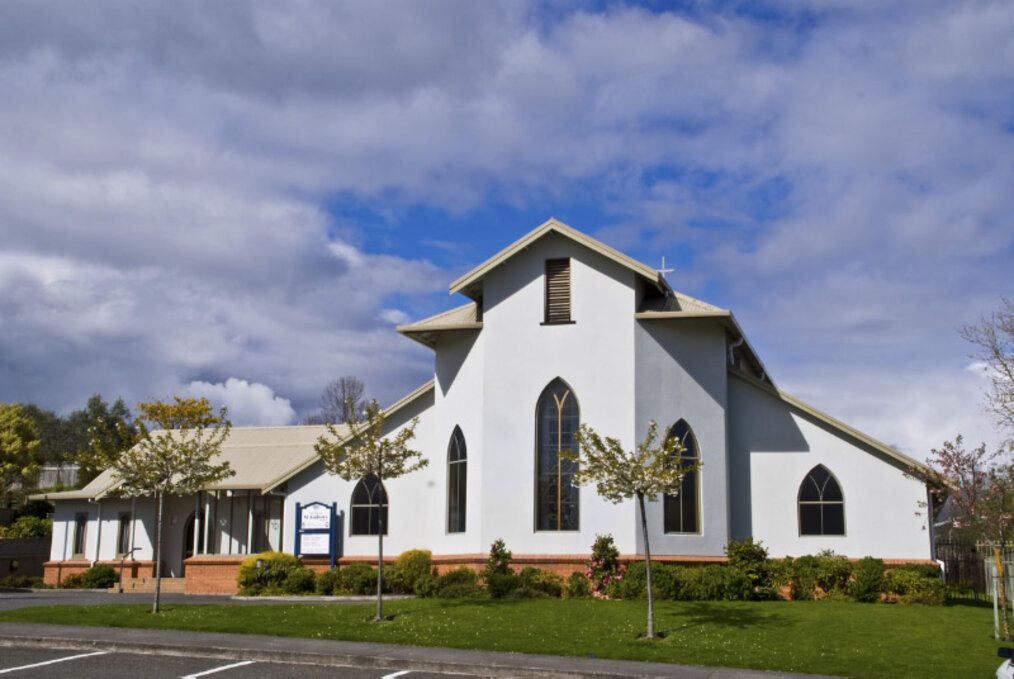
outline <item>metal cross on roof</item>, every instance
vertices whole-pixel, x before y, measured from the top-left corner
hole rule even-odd
[[[657,269],[658,273],[661,274],[664,279],[667,273],[675,272],[675,268],[666,268],[666,264],[665,255],[662,258],[661,268]]]

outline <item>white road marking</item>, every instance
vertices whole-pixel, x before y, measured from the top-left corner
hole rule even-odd
[[[64,657],[32,664],[9,668],[0,669],[0,674],[4,674],[17,671],[35,668],[72,660],[108,654],[104,651],[102,652],[95,652]]]
[[[184,676],[180,679],[193,679],[235,668],[249,665],[255,663],[256,661],[249,660],[235,663],[223,666]]]
[[[394,679],[408,674],[412,671],[407,670],[403,670],[388,674],[383,676],[382,679]]]

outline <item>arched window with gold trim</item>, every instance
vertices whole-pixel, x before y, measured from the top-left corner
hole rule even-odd
[[[680,492],[675,496],[666,494],[663,499],[664,521],[664,533],[700,533],[700,470],[695,470],[687,473],[682,479]],[[669,431],[669,436],[677,439],[684,445],[684,450],[679,460],[673,462],[683,465],[694,465],[700,463],[700,452],[697,440],[690,426],[684,419],[680,419]]]
[[[579,490],[572,482],[573,475],[577,468],[577,462],[563,458],[559,452],[576,449],[575,436],[579,427],[580,417],[577,399],[569,385],[560,378],[556,378],[544,389],[537,403],[536,508],[536,529],[548,531],[579,530]]]
[[[378,535],[383,527],[383,534],[387,535],[388,500],[384,486],[375,475],[370,474],[360,480],[354,488],[351,498],[351,518],[350,535]]]
[[[464,532],[466,528],[467,476],[467,451],[464,436],[459,426],[455,426],[448,447],[448,513],[448,533]]]

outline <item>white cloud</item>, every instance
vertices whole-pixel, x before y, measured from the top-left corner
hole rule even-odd
[[[197,398],[207,398],[216,409],[221,406],[227,407],[229,419],[236,425],[261,425],[265,426],[294,424],[296,414],[289,400],[276,395],[272,389],[263,384],[230,377],[223,383],[212,383],[201,381],[193,381],[186,388],[187,395]]]

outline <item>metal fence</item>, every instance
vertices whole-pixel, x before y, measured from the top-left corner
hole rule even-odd
[[[944,576],[949,588],[951,596],[963,596],[985,600],[992,600],[995,575],[995,560],[992,548],[986,545],[963,542],[938,542],[936,546],[937,558],[944,563]],[[1007,548],[1003,556],[1008,583],[1008,596],[1014,592],[1014,549]]]

